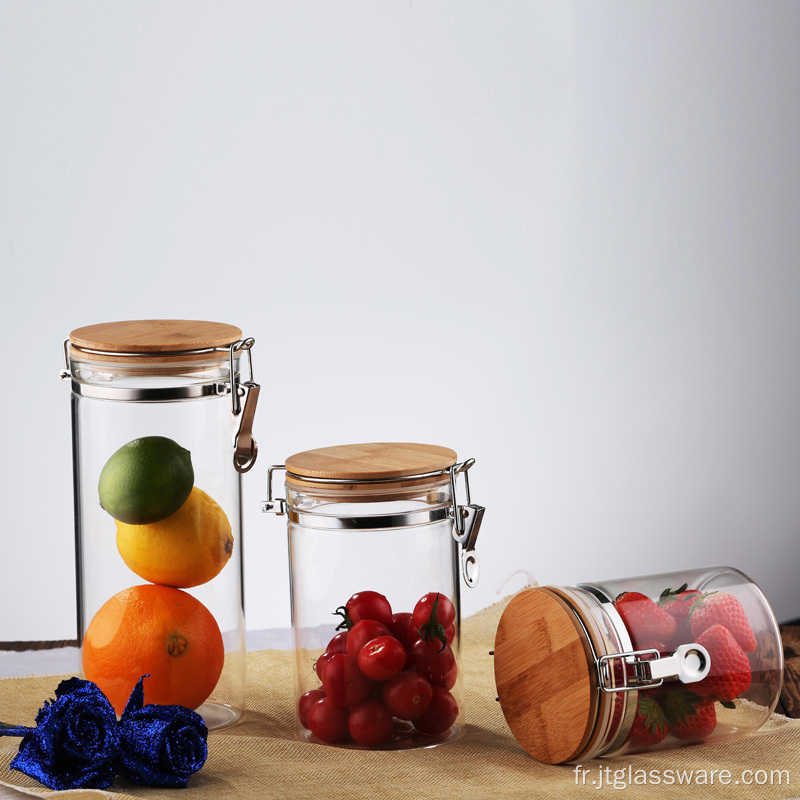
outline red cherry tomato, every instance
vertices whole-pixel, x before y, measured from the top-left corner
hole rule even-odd
[[[326,665],[331,659],[335,653],[328,651],[326,651],[318,657],[314,665],[314,669],[319,680],[322,681],[322,676]]]
[[[415,624],[418,628],[432,621],[442,625],[445,629],[455,621],[455,609],[453,604],[447,596],[443,594],[435,592],[430,592],[422,597],[415,606],[412,616]],[[438,603],[435,618],[432,619],[432,613],[438,597]]]
[[[455,658],[451,648],[447,645],[439,653],[431,648],[428,643],[422,640],[418,640],[411,647],[409,651],[415,669],[433,684],[442,684],[455,665]]]
[[[406,643],[408,648],[421,638],[420,635],[418,626],[416,626],[413,620],[413,616],[409,615],[409,618],[406,630]]]
[[[385,596],[375,591],[363,591],[355,594],[348,600],[345,607],[352,623],[357,623],[362,620],[372,620],[387,626],[391,623],[392,615],[391,605]]]
[[[348,634],[346,644],[346,651],[349,656],[357,658],[363,646],[373,639],[383,636],[391,636],[390,632],[384,625],[372,620],[363,620],[355,624]]]
[[[392,716],[384,705],[376,700],[367,700],[351,710],[348,719],[348,728],[351,736],[359,744],[366,747],[373,747],[381,744],[391,737],[393,727]]]
[[[325,697],[312,704],[309,709],[307,719],[308,727],[315,736],[327,743],[334,743],[346,740],[349,734],[348,727],[348,711],[336,705],[330,697]]]
[[[348,631],[344,630],[333,636],[326,648],[326,652],[335,653],[346,653],[346,642],[348,634]]]
[[[308,728],[308,711],[313,704],[326,696],[324,690],[320,689],[315,689],[306,692],[302,695],[298,703],[298,715],[300,723],[304,728]]]
[[[366,643],[358,653],[358,666],[365,675],[372,680],[383,681],[393,677],[401,672],[405,665],[407,655],[404,645],[392,636],[388,635],[378,637]]]
[[[327,695],[336,705],[346,708],[351,708],[364,700],[370,695],[372,688],[371,681],[360,671],[356,658],[343,654],[334,654],[326,664],[323,673],[323,688]]]
[[[424,713],[431,701],[433,691],[430,683],[422,676],[415,672],[403,672],[386,682],[383,686],[383,701],[391,714],[400,719],[407,720],[414,720]]]
[[[448,690],[452,689],[456,682],[458,673],[458,668],[456,663],[454,663],[452,668],[442,680],[436,682],[435,684]]]
[[[413,721],[413,725],[423,733],[430,735],[438,735],[448,731],[458,716],[458,705],[452,694],[444,688],[438,687],[433,687],[432,699],[427,709],[420,717]]]
[[[387,627],[392,635],[396,638],[405,646],[409,644],[407,634],[408,628],[412,615],[410,612],[400,612],[393,615],[390,623]]]

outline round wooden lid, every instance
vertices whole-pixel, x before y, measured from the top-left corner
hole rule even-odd
[[[295,454],[286,459],[287,472],[309,479],[312,483],[314,478],[322,478],[342,480],[383,480],[417,475],[446,470],[456,462],[456,453],[449,448],[433,445],[413,443],[361,443],[320,448]]]
[[[81,358],[103,360],[110,358],[125,358],[124,354],[135,354],[153,360],[168,358],[172,360],[187,351],[204,350],[210,348],[225,348],[242,339],[242,331],[237,327],[229,324],[205,321],[158,319],[109,322],[90,325],[73,330],[69,337],[72,344],[81,349]],[[84,350],[101,351],[100,355],[89,353]]]
[[[521,592],[512,599],[501,617],[496,636],[494,654],[495,681],[502,710],[513,735],[521,746],[537,760],[553,764],[568,762],[581,754],[594,734],[598,716],[598,687],[594,662],[584,629],[572,608],[553,592],[544,587]]]

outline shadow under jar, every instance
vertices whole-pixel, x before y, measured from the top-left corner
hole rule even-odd
[[[240,328],[220,323],[178,320],[142,320],[98,324],[76,329],[64,343],[66,364],[61,377],[71,379],[79,640],[85,677],[97,683],[120,715],[136,682],[143,676],[145,703],[180,704],[198,710],[211,730],[236,723],[245,708],[245,644],[242,578],[241,473],[252,468],[257,450],[251,429],[259,388],[252,380],[251,339],[243,339]],[[243,355],[249,364],[249,380],[243,380],[238,368]]]
[[[321,448],[292,455],[284,465],[270,468],[264,511],[287,514],[292,618],[295,643],[295,705],[298,735],[307,741],[353,747],[404,749],[433,746],[456,738],[464,727],[463,678],[460,668],[460,579],[473,587],[479,578],[475,544],[484,509],[470,502],[468,475],[473,459],[458,463],[455,451],[434,445],[402,443],[368,443]],[[286,469],[286,499],[272,499],[272,475],[275,469]],[[460,482],[467,502],[460,504],[455,496]]]
[[[780,697],[784,657],[777,623],[766,597],[750,578],[734,568],[720,566],[563,587],[549,586],[523,591],[512,599],[504,611],[497,630],[494,654],[495,677],[499,701],[508,724],[517,741],[529,754],[546,763],[576,762],[596,757],[677,747],[687,744],[738,739],[755,732],[768,720]]]

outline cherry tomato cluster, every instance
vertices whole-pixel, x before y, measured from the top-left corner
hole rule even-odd
[[[458,716],[458,704],[451,692],[457,678],[457,665],[450,645],[455,637],[455,609],[451,600],[441,593],[431,592],[419,599],[412,612],[394,613],[386,596],[372,590],[355,593],[336,613],[344,618],[325,651],[316,661],[315,669],[322,686],[305,693],[299,700],[298,713],[301,724],[324,742],[335,743],[353,740],[364,747],[376,747],[388,741],[396,730],[412,727],[426,736],[440,736],[449,730]]]

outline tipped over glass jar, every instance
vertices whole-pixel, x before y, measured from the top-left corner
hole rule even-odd
[[[498,698],[509,727],[523,749],[545,763],[575,762],[600,756],[675,747],[690,743],[738,739],[757,731],[768,719],[781,695],[783,654],[778,626],[768,601],[753,580],[732,567],[713,567],[563,587],[551,586],[526,590],[512,598],[499,623],[493,655]]]

